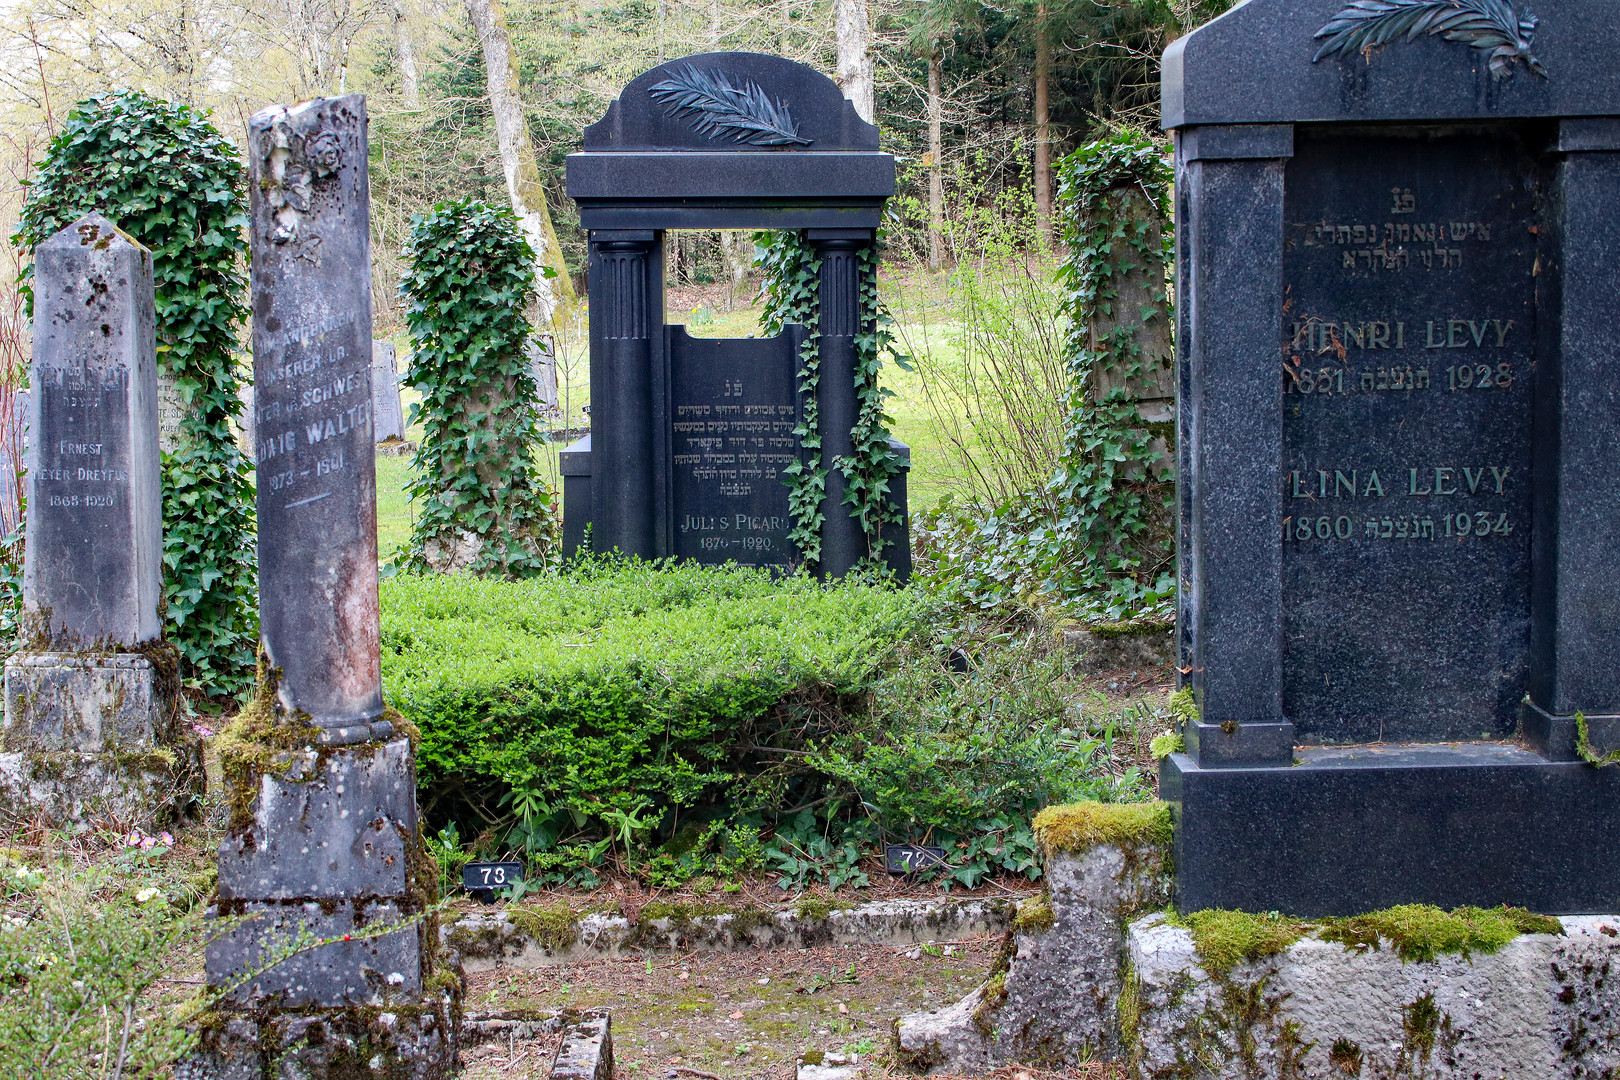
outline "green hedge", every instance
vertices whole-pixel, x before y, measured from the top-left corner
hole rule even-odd
[[[646,798],[659,807],[728,802],[750,768],[739,757],[773,707],[795,690],[845,695],[864,692],[921,617],[920,600],[889,588],[853,583],[825,586],[800,576],[774,582],[766,572],[598,563],[526,581],[402,575],[381,584],[383,668],[387,700],[421,729],[419,768],[429,814],[442,797],[490,809],[509,786],[543,790],[549,803],[589,814],[608,807],[630,808]],[[459,808],[441,804],[437,816]]]

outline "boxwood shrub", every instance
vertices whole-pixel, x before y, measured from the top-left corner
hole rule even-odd
[[[734,813],[740,787],[759,772],[759,754],[749,757],[775,707],[793,694],[861,702],[899,643],[920,626],[923,601],[893,588],[853,582],[825,585],[801,576],[774,580],[764,571],[657,566],[633,562],[589,562],[558,574],[520,581],[450,576],[399,575],[382,584],[383,671],[387,698],[422,731],[418,766],[429,823],[469,814],[493,821],[500,798],[514,787],[540,791],[551,806],[571,808],[578,822],[612,808],[721,806]]]

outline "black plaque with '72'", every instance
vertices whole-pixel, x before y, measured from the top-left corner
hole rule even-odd
[[[788,537],[792,529],[787,470],[802,457],[796,432],[802,416],[797,389],[800,327],[767,339],[702,339],[690,337],[683,326],[669,326],[672,553],[705,564],[736,563],[753,566],[786,566],[800,557]]]
[[[1535,335],[1536,169],[1523,143],[1509,130],[1314,135],[1301,128],[1287,174],[1285,214],[1283,383],[1284,449],[1281,473],[1284,631],[1283,709],[1304,742],[1427,741],[1503,736],[1512,732],[1528,666],[1531,425]]]

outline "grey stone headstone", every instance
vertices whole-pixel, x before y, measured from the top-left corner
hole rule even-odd
[[[405,439],[405,424],[397,371],[395,346],[391,343],[373,340],[372,345],[372,390],[375,421],[374,440],[380,442],[392,438]]]
[[[537,334],[531,338],[526,348],[531,374],[537,386],[537,402],[542,413],[548,415],[555,413],[559,404],[559,397],[555,348],[555,340],[550,334]]]
[[[280,670],[278,700],[287,711],[302,711],[319,727],[364,738],[382,712],[379,655],[375,471],[371,382],[371,312],[366,119],[362,95],[350,95],[264,109],[249,121],[249,150],[259,574],[261,634],[271,664]]]
[[[157,638],[162,556],[160,462],[157,444],[157,390],[151,253],[104,216],[93,212],[46,241],[35,253],[35,326],[31,377],[28,526],[24,576],[24,612],[39,620],[54,646],[68,648],[96,643],[136,644]]]
[[[456,990],[432,990],[435,955],[424,950],[432,919],[415,869],[426,861],[418,827],[412,747],[381,714],[366,119],[363,97],[352,95],[261,111],[249,123],[261,630],[277,688],[276,718],[287,725],[314,724],[306,750],[267,749],[267,760],[233,779],[232,797],[252,807],[220,845],[217,917],[246,916],[210,941],[205,957],[209,985],[222,992],[231,1022],[204,1033],[197,1054],[176,1072],[181,1078],[294,1074],[316,1078],[348,1074],[350,1059],[327,1048],[363,1029],[370,1061],[392,1062],[385,1071],[426,1080],[450,1075],[455,1056]],[[385,1008],[386,1022],[357,1006]]]

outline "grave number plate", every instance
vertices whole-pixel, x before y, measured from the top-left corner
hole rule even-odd
[[[509,887],[523,880],[523,863],[515,862],[469,862],[462,867],[462,886],[469,892],[490,892]]]
[[[885,860],[887,873],[898,875],[912,874],[930,867],[946,865],[943,848],[935,846],[899,845],[887,845]]]

